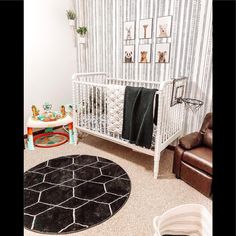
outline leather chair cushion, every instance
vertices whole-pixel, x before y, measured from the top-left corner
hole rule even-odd
[[[212,148],[212,130],[211,129],[207,129],[203,136],[203,144],[210,148]]]
[[[207,147],[199,147],[189,150],[187,150],[183,153],[182,160],[183,161],[198,169],[199,169],[211,175],[212,175],[212,169],[213,165],[212,160],[212,149],[211,149]]]
[[[198,132],[196,132],[186,135],[179,140],[179,143],[181,147],[188,150],[198,146],[201,144],[202,140],[202,134]]]

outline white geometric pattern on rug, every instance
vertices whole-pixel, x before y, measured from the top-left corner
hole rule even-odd
[[[110,217],[122,207],[128,198],[131,186],[129,178],[125,171],[118,165],[111,161],[100,157],[84,155],[74,155],[56,158],[40,164],[33,168],[25,172],[24,179],[24,195],[25,193],[24,204],[25,226],[33,231],[44,232],[54,232],[59,233],[72,232],[85,229],[102,222]]]

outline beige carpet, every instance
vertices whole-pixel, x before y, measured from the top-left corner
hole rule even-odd
[[[130,149],[121,146],[92,136],[88,136],[81,141],[77,146],[68,144],[52,148],[42,149],[44,148],[37,148],[33,151],[25,150],[24,161],[24,165],[25,171],[38,164],[47,160],[64,155],[77,154],[82,154],[97,155],[114,161],[126,170],[131,180],[131,194],[127,202],[122,209],[104,223],[81,232],[64,235],[71,236],[149,236],[153,235],[152,219],[157,215],[161,214],[168,209],[181,204],[192,203],[196,203],[204,205],[212,214],[212,200],[207,198],[203,195],[184,182],[175,178],[171,172],[173,159],[173,152],[169,150],[164,150],[161,157],[160,166],[160,173],[164,176],[155,181],[152,170],[153,166],[153,157],[135,152]],[[36,236],[43,235],[25,229],[24,236]]]

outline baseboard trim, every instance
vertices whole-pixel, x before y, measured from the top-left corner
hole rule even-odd
[[[44,127],[44,129],[36,131],[33,132],[33,135],[36,135],[44,133],[45,129]],[[51,129],[56,130],[63,127],[64,126],[56,126],[58,127],[54,127]],[[26,134],[24,134],[24,139],[27,139],[28,135]]]

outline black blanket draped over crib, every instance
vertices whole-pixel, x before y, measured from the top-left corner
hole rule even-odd
[[[156,89],[149,89],[141,87],[136,87],[126,86],[125,90],[124,103],[123,121],[122,138],[129,140],[130,142],[143,147],[149,148],[151,147],[153,130],[153,123],[157,124],[157,119],[158,97],[158,93],[155,98],[155,95],[157,91]],[[153,114],[154,96],[155,100],[154,116],[153,118]]]

